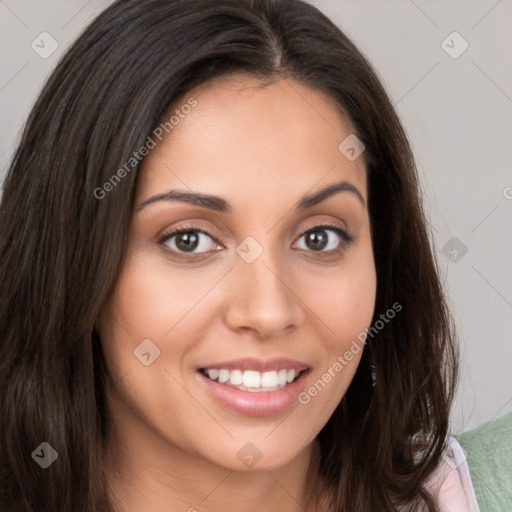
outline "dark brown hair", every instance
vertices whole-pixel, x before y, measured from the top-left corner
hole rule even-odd
[[[419,185],[411,149],[396,114],[373,69],[351,41],[316,8],[300,0],[118,0],[93,21],[64,56],[48,80],[29,117],[5,181],[0,213],[0,345],[0,507],[3,512],[103,512],[112,510],[102,465],[110,425],[105,395],[105,366],[95,320],[113,287],[122,264],[137,178],[138,165],[102,200],[93,194],[143,145],[170,104],[193,87],[225,73],[238,72],[265,79],[276,77],[296,80],[331,96],[347,114],[366,149],[369,207],[377,280],[374,322],[397,301],[404,309],[369,342],[354,378],[344,398],[318,436],[320,447],[319,471],[332,488],[332,511],[436,510],[435,501],[425,489],[425,483],[439,462],[445,443],[457,364],[454,330],[431,247],[431,238],[421,205]],[[43,471],[30,455],[45,440],[58,452],[58,460]]]

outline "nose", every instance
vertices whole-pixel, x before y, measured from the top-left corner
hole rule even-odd
[[[229,298],[227,302],[226,322],[230,329],[237,331],[253,331],[262,339],[275,338],[285,334],[301,325],[305,317],[305,307],[304,298],[300,297],[297,283],[292,280],[294,274],[286,263],[278,263],[275,257],[270,258],[270,251],[264,251],[254,262],[248,263],[241,258],[237,257],[229,285]]]

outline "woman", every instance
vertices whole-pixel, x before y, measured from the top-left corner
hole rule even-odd
[[[17,511],[304,510],[313,511],[478,510],[458,444],[452,441],[455,458],[448,458],[449,411],[457,374],[455,337],[430,246],[411,149],[392,106],[369,64],[345,35],[315,8],[299,0],[122,0],[114,3],[87,28],[56,68],[33,109],[6,180],[0,215],[2,372],[1,448],[6,456],[0,472],[0,501],[3,512]]]

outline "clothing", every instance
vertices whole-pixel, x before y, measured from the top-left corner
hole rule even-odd
[[[429,480],[427,486],[431,493],[438,496],[438,501],[442,512],[480,512],[470,475],[465,453],[461,446],[454,437],[450,437],[444,454],[439,466]]]
[[[462,433],[458,439],[460,444],[467,453],[467,460],[475,492],[481,512],[510,512],[512,508],[512,412],[481,424],[472,430]]]

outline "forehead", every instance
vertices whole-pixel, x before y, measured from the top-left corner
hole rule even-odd
[[[354,132],[352,125],[337,103],[327,95],[291,79],[273,79],[262,81],[252,77],[236,75],[215,79],[191,90],[173,103],[162,118],[162,124],[174,116],[173,125],[143,161],[139,183],[139,197],[159,193],[167,188],[176,187],[248,200],[255,194],[275,197],[277,191],[281,191],[281,197],[298,196],[318,186],[345,179],[357,186],[366,200],[366,178],[364,158],[349,161],[339,148],[341,142]],[[193,108],[184,108],[192,99],[196,102]]]

